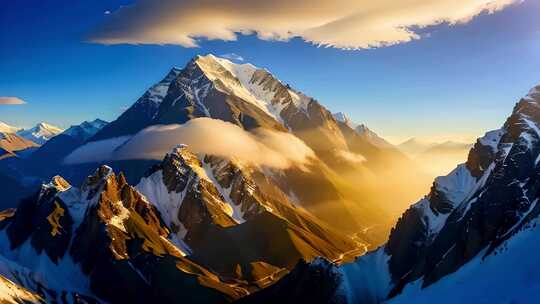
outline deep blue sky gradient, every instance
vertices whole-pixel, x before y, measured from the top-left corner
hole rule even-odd
[[[316,47],[297,39],[287,42],[262,41],[253,36],[242,36],[234,42],[203,41],[200,48],[184,48],[179,46],[139,45],[121,45],[107,46],[85,42],[87,35],[107,17],[105,10],[113,11],[131,1],[65,1],[44,0],[40,1],[0,1],[0,96],[18,96],[29,104],[18,106],[0,106],[0,120],[17,126],[27,126],[44,121],[64,127],[97,117],[111,121],[131,104],[151,85],[162,78],[172,66],[182,66],[196,54],[212,53],[216,55],[236,53],[255,65],[267,68],[285,82],[317,99],[333,111],[345,111],[356,121],[365,123],[379,133],[392,139],[404,139],[411,136],[477,135],[501,125],[516,101],[532,87],[540,83],[540,0],[528,0],[491,15],[483,15],[464,25],[449,26],[443,25],[422,29],[424,39],[391,47],[368,50],[352,51]]]

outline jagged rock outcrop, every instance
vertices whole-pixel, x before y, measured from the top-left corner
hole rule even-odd
[[[37,284],[43,288],[34,290],[50,300],[58,299],[61,293],[80,293],[115,303],[127,302],[136,303],[145,303],[149,301],[170,302],[180,298],[193,303],[217,303],[232,300],[245,294],[242,288],[227,285],[220,280],[218,276],[185,257],[185,253],[168,239],[171,231],[163,222],[157,209],[132,187],[127,184],[122,174],[116,176],[109,167],[100,167],[93,176],[89,177],[80,189],[72,187],[60,177],[55,178],[33,197],[26,199],[12,216],[7,216],[1,221],[7,242],[2,255],[36,273],[38,281],[29,280],[27,287]],[[55,275],[55,280],[68,280],[74,276],[78,279],[60,288],[46,278]],[[49,269],[34,268],[37,259]],[[28,261],[28,254],[36,257]]]
[[[182,145],[167,155],[162,162],[151,169],[136,187],[130,186],[123,174],[115,174],[110,167],[101,166],[78,188],[71,186],[63,177],[56,176],[32,196],[24,199],[16,210],[3,213],[0,217],[0,254],[10,263],[16,265],[15,277],[21,286],[35,293],[45,301],[65,301],[62,297],[91,299],[96,302],[129,303],[166,302],[219,303],[232,301],[269,285],[287,273],[301,259],[311,260],[320,255],[339,262],[365,250],[363,246],[341,235],[308,213],[287,200],[287,196],[262,176],[256,181],[249,168],[214,156],[198,157]],[[7,273],[0,268],[0,275]]]
[[[189,248],[193,259],[226,276],[256,281],[277,272],[281,269],[291,269],[301,257],[310,260],[318,256],[324,256],[330,259],[338,259],[344,253],[360,252],[364,249],[311,215],[287,200],[287,196],[281,192],[279,188],[267,181],[261,175],[258,180],[251,176],[250,168],[213,156],[207,156],[200,160],[184,146],[175,149],[173,153],[168,154],[162,163],[152,169],[137,187],[160,211],[166,223]],[[261,263],[270,266],[262,268],[253,266]]]

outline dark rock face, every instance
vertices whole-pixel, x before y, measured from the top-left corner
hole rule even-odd
[[[214,274],[184,257],[181,251],[167,240],[170,232],[155,207],[151,205],[132,187],[128,185],[123,175],[116,176],[109,167],[100,167],[94,175],[89,177],[80,190],[74,189],[58,176],[37,195],[24,201],[14,215],[3,215],[2,226],[9,238],[11,249],[16,249],[29,241],[37,255],[44,251],[52,262],[57,264],[68,254],[88,278],[91,290],[99,298],[112,303],[147,303],[152,301],[165,302],[174,302],[180,300],[189,303],[219,303],[238,298],[245,293],[243,289],[225,284]],[[52,291],[48,298],[56,298],[59,294]],[[81,198],[72,198],[80,192]],[[63,197],[71,199],[64,203]]]
[[[444,192],[439,190],[435,185],[433,185],[430,192],[428,196],[430,203],[430,207],[435,214],[448,214],[453,211],[453,202],[449,200],[447,196]]]
[[[338,292],[339,287],[342,282],[342,278],[340,274],[337,270],[337,266],[323,259],[319,259],[309,264],[304,261],[299,262],[294,269],[277,283],[261,291],[255,293],[238,301],[238,303],[304,303],[337,304],[347,303],[345,297]]]
[[[269,181],[260,176],[256,178],[251,175],[251,168],[239,166],[233,162],[214,156],[206,156],[203,163],[185,147],[179,147],[165,157],[164,161],[150,171],[142,182],[141,191],[147,191],[149,182],[158,177],[173,198],[177,193],[183,193],[181,204],[173,219],[178,221],[186,232],[182,238],[193,251],[190,258],[228,278],[245,280],[255,285],[248,288],[260,288],[275,280],[267,278],[283,273],[284,269],[292,269],[298,260],[302,258],[310,260],[317,256],[323,256],[334,259],[344,252],[353,250],[356,246],[352,241],[331,229],[308,213],[294,206],[280,190]],[[227,209],[228,204],[234,205],[233,216]],[[155,185],[150,188],[155,188],[160,185]]]
[[[60,188],[69,186],[62,178],[57,178],[52,182],[56,185],[46,186],[42,188],[41,192],[27,199],[23,200],[14,216],[8,220],[10,223],[6,230],[12,249],[18,247],[29,239],[38,254],[44,251],[55,264],[65,255],[72,236],[72,229],[73,221],[64,202],[56,196],[58,190],[56,187]]]

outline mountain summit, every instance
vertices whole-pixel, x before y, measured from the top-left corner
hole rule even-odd
[[[15,133],[20,130],[20,128],[12,126],[0,121],[0,133]]]
[[[29,140],[41,145],[51,138],[63,132],[61,128],[42,122],[31,128],[18,131],[17,134],[22,137]]]

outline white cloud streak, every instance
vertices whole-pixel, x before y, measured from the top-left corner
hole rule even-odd
[[[244,58],[241,56],[235,53],[226,53],[228,54],[224,54],[220,55],[220,57],[228,59],[234,61],[244,61]]]
[[[357,153],[353,153],[348,151],[342,150],[338,150],[340,151],[336,151],[336,156],[337,156],[348,162],[353,163],[360,164],[366,161],[366,158],[362,155]]]
[[[201,39],[232,41],[237,39],[238,34],[255,34],[261,39],[282,41],[297,37],[316,45],[348,49],[360,49],[386,46],[406,42],[421,38],[413,29],[444,23],[452,25],[469,21],[483,12],[492,13],[520,0],[378,0],[284,0],[264,1],[242,0],[140,0],[133,5],[124,7],[109,15],[106,22],[89,37],[91,41],[106,44],[175,44],[187,47],[196,47]]]
[[[98,162],[108,160],[147,159],[161,160],[164,155],[180,144],[186,144],[191,152],[201,154],[206,154],[219,156],[251,164],[283,169],[296,165],[302,168],[315,156],[314,152],[299,139],[288,133],[278,132],[265,129],[259,129],[252,132],[248,132],[233,124],[219,120],[208,118],[196,118],[182,125],[153,126],[145,129],[130,138],[124,137],[89,143],[77,149],[65,159],[65,163],[71,164],[78,163]]]
[[[25,104],[27,103],[23,100],[17,97],[4,97],[0,96],[0,105],[20,105]]]

